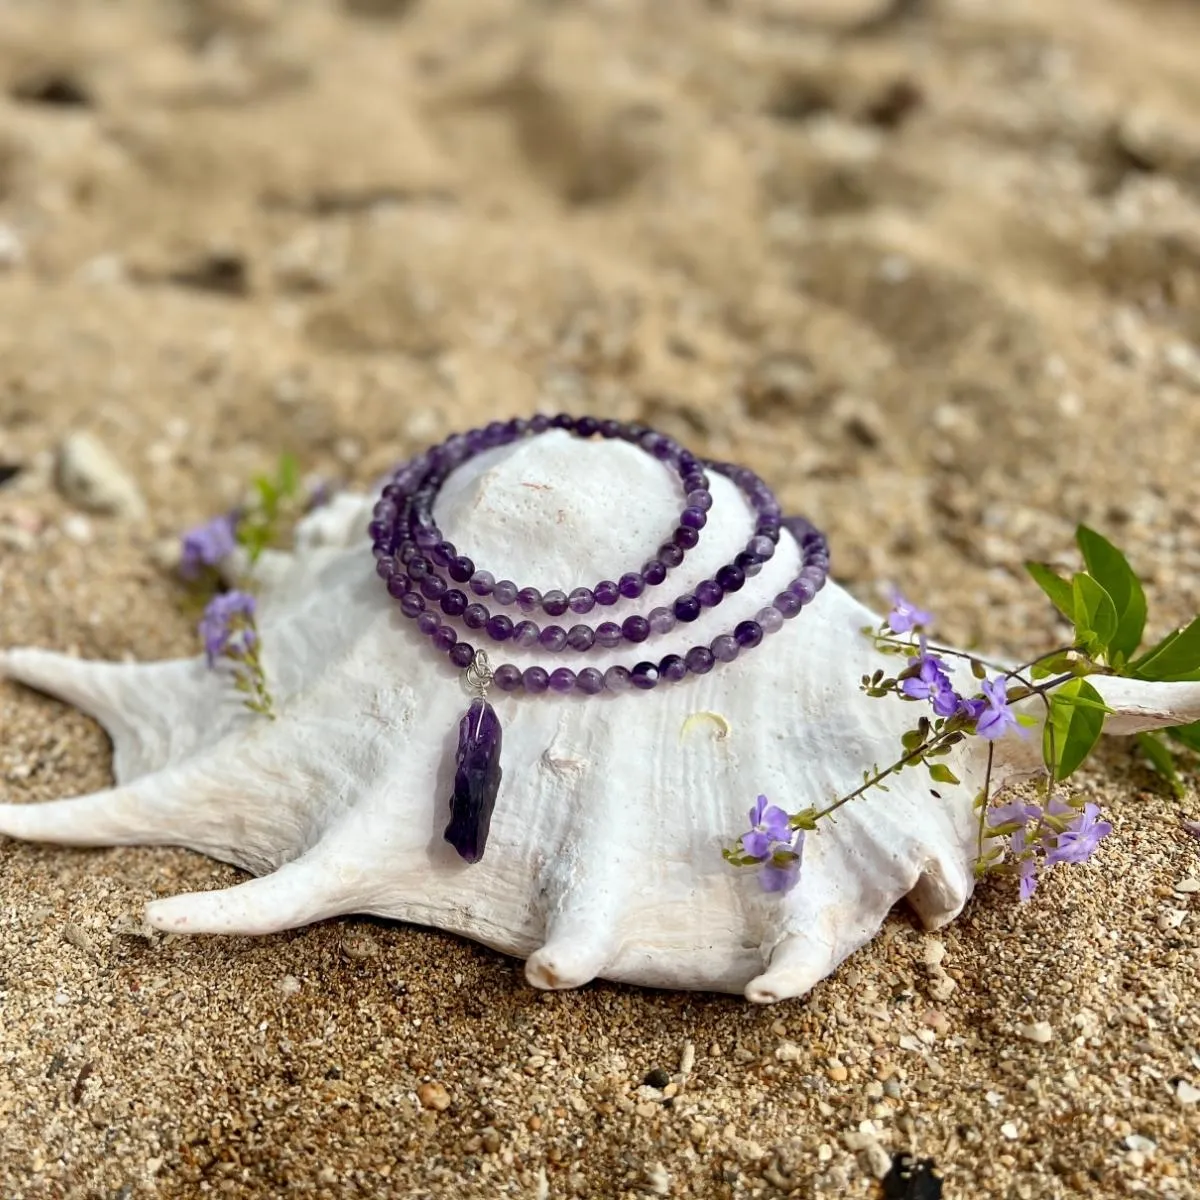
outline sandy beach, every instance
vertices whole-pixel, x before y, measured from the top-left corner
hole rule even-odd
[[[646,420],[707,454],[747,462],[831,536],[834,579],[874,606],[889,581],[936,612],[945,640],[1025,659],[1055,644],[1064,627],[1021,568],[1031,557],[1074,567],[1074,526],[1086,521],[1124,548],[1149,589],[1151,637],[1200,610],[1200,7],[1182,0],[578,0],[11,1],[0,8],[0,646],[40,646],[105,660],[154,660],[195,654],[197,638],[171,569],[181,530],[238,502],[249,478],[290,451],[306,471],[354,488],[450,431],[541,408]],[[1079,780],[1116,828],[1089,865],[1055,872],[1024,907],[1011,880],[985,880],[961,918],[934,937],[901,905],[875,940],[805,998],[762,1009],[735,997],[647,991],[601,983],[552,995],[528,987],[519,962],[436,931],[353,917],[260,939],[151,936],[140,923],[147,900],[239,882],[241,872],[184,850],[0,846],[0,1198],[246,1197],[553,1198],[880,1196],[879,1177],[901,1150],[936,1161],[948,1198],[1200,1197],[1200,845],[1180,824],[1200,817],[1199,775],[1173,796],[1129,742],[1113,739]],[[0,681],[0,799],[34,803],[109,786],[111,749],[101,727],[64,704]],[[131,492],[99,509],[61,477],[61,446],[81,431],[104,446]]]

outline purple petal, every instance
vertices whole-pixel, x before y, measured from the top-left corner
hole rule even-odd
[[[764,813],[767,809],[769,802],[765,794],[760,794],[757,799],[755,806],[748,812],[749,824],[753,829],[761,825]]]
[[[741,842],[742,848],[745,854],[754,858],[764,858],[770,853],[774,839],[767,834],[756,830],[742,835]]]

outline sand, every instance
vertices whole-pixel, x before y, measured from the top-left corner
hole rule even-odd
[[[166,567],[178,531],[238,500],[247,479],[289,449],[307,469],[354,485],[447,431],[540,407],[646,418],[710,453],[747,460],[832,536],[835,578],[868,601],[890,579],[936,610],[946,639],[1031,656],[1063,633],[1020,568],[1028,556],[1071,564],[1074,523],[1086,520],[1122,544],[1149,583],[1154,635],[1200,609],[1200,71],[1200,10],[1182,0],[916,0],[671,0],[577,3],[225,0],[95,5],[28,1],[0,14],[0,463],[24,468],[0,489],[0,645],[35,644],[112,660],[193,653],[194,631]],[[949,1197],[1200,1196],[1200,897],[1200,846],[1179,823],[1200,813],[1195,773],[1176,800],[1126,743],[1113,743],[1079,781],[1117,826],[1091,865],[1051,877],[1031,906],[1017,907],[1011,882],[992,880],[936,939],[898,908],[877,939],[805,999],[762,1010],[735,998],[593,985],[566,995],[531,991],[516,961],[432,931],[351,918],[260,940],[144,937],[139,914],[148,898],[236,883],[239,872],[182,850],[0,847],[0,1196],[74,1198],[229,1196],[561,1197],[878,1195],[874,1176],[902,1149],[937,1160]],[[0,683],[0,796],[30,802],[102,788],[111,780],[109,744],[97,725],[55,701]],[[55,448],[79,429],[96,436],[146,497],[146,516],[84,512],[54,485]]]

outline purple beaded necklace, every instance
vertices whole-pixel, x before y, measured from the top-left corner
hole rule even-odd
[[[451,437],[399,467],[375,504],[370,530],[377,571],[401,609],[464,676],[474,698],[460,722],[450,820],[444,836],[467,863],[482,858],[501,777],[501,725],[485,694],[490,686],[529,694],[645,690],[711,671],[717,662],[730,662],[777,630],[812,600],[827,580],[829,558],[826,538],[803,518],[785,518],[769,487],[749,468],[698,459],[674,440],[643,425],[562,414],[499,422]],[[628,441],[675,470],[686,499],[676,529],[641,569],[594,585],[541,593],[480,569],[441,535],[431,512],[448,475],[476,454],[551,430]],[[625,641],[636,644],[690,622],[738,590],[772,558],[783,527],[801,546],[802,568],[789,585],[751,619],[686,652],[624,666],[569,668],[519,667],[507,662],[493,669],[486,652],[461,639],[448,617],[495,642],[584,654],[594,646],[613,648]],[[698,542],[712,504],[705,467],[734,481],[756,512],[755,532],[734,560],[670,604],[592,628],[582,621],[567,628],[511,618],[470,600],[457,583],[500,604],[550,616],[581,615],[659,586]]]

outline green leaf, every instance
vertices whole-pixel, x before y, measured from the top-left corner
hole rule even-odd
[[[1085,642],[1096,652],[1106,652],[1118,626],[1117,610],[1112,599],[1104,588],[1094,579],[1083,573],[1077,573],[1072,580],[1072,591],[1074,607],[1074,620],[1077,632]]]
[[[1035,562],[1025,562],[1026,569],[1033,579],[1067,620],[1075,623],[1074,602],[1071,585],[1047,565]]]
[[[300,480],[299,465],[294,456],[285,453],[280,458],[277,477],[277,486],[279,495],[286,498],[292,498],[299,492]]]
[[[1145,755],[1153,769],[1164,777],[1176,797],[1181,798],[1185,795],[1185,789],[1179,777],[1172,754],[1160,738],[1150,733],[1143,732],[1136,735],[1137,744]]]
[[[1065,683],[1050,696],[1050,710],[1043,733],[1043,754],[1045,762],[1056,780],[1064,780],[1074,773],[1094,748],[1100,736],[1104,718],[1102,698],[1093,686],[1083,679],[1076,678]]]
[[[1169,737],[1186,748],[1200,754],[1200,721],[1186,725],[1171,727],[1162,731]]]
[[[1107,593],[1114,604],[1117,616],[1117,628],[1109,643],[1112,652],[1121,654],[1127,658],[1132,655],[1140,643],[1144,629],[1147,609],[1145,594],[1141,584],[1124,555],[1101,535],[1081,524],[1076,530],[1076,538],[1089,574]]]
[[[1200,679],[1200,617],[1196,617],[1189,625],[1168,635],[1136,661],[1130,664],[1127,673],[1144,680],[1171,682]]]
[[[956,784],[960,782],[959,778],[944,764],[939,763],[935,764],[928,764],[929,776],[935,781],[950,784]]]
[[[1041,659],[1030,667],[1030,674],[1032,679],[1037,680],[1051,677],[1055,675],[1073,672],[1077,664],[1068,654],[1064,653]]]

